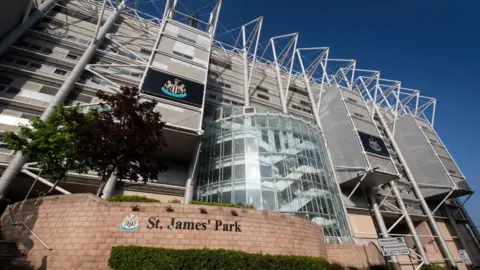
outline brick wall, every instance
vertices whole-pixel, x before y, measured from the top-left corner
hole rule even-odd
[[[370,264],[383,264],[384,260],[381,254],[376,246],[372,244],[370,245],[364,245],[342,244],[328,244],[327,247],[327,256],[329,261],[332,262],[347,266],[354,266],[360,268],[368,266]]]
[[[22,227],[11,225],[7,210],[1,219],[1,229],[5,240],[30,245],[28,238],[33,239],[33,248],[29,251],[27,259],[37,267],[45,266],[49,269],[108,269],[107,263],[111,247],[115,245],[133,245],[152,246],[181,249],[190,248],[221,248],[239,250],[254,253],[286,254],[327,257],[326,246],[323,241],[322,227],[297,217],[268,212],[237,209],[237,216],[232,215],[233,208],[226,208],[207,206],[172,204],[174,212],[167,212],[165,208],[168,204],[148,203],[120,203],[108,202],[89,194],[73,194],[33,199],[13,205],[12,211],[15,222],[23,222],[53,250],[48,250]],[[120,227],[125,217],[131,213],[134,205],[138,206],[139,227],[132,232],[122,231]],[[181,225],[183,229],[167,228],[173,218],[182,222],[194,222]],[[160,220],[158,228],[150,229],[146,226],[157,226],[156,219]],[[233,231],[224,231],[224,224],[230,224],[227,229]],[[223,221],[216,231],[217,220]],[[208,213],[201,214],[200,208],[205,209]],[[192,224],[196,225],[195,229],[187,228]],[[149,223],[150,216],[155,218]]]

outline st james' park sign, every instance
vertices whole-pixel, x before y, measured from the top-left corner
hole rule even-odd
[[[227,222],[220,220],[208,220],[200,222],[189,221],[181,220],[177,218],[170,218],[169,222],[165,224],[161,222],[160,218],[150,217],[147,222],[146,227],[147,229],[168,230],[192,230],[201,231],[210,230],[230,232],[241,232],[241,225],[237,221],[233,222]],[[120,227],[123,231],[130,232],[136,231],[140,225],[139,218],[136,214],[133,213],[125,217]]]

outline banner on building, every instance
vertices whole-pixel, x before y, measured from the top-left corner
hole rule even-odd
[[[364,133],[359,131],[358,133],[361,141],[365,150],[366,151],[385,156],[389,156],[389,153],[384,142],[381,138]]]
[[[187,104],[201,107],[203,99],[204,85],[193,81],[152,69],[149,69],[145,77],[142,87],[142,91],[145,93]]]

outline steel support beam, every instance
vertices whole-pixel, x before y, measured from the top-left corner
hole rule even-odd
[[[41,116],[41,120],[47,120],[54,112],[57,105],[64,102],[67,97],[74,87],[76,82],[80,77],[84,71],[87,65],[93,57],[108,32],[111,28],[121,12],[124,6],[124,1],[118,6],[117,6],[107,20],[104,25],[100,30],[97,38],[86,50],[68,77],[61,86],[51,102]],[[7,194],[11,185],[15,178],[22,169],[23,165],[28,161],[29,157],[18,152],[10,164],[3,173],[0,179],[0,200],[4,198]],[[44,3],[43,6],[49,2],[51,6],[55,1],[51,0]],[[2,52],[0,47],[0,49],[0,55]]]
[[[460,231],[458,227],[458,225],[454,219],[450,210],[447,206],[444,206],[443,208],[445,212],[448,219],[448,221],[455,234],[458,238],[462,247],[467,251],[467,253],[471,259],[474,267],[477,266],[476,259],[474,255],[469,251],[467,242]]]
[[[27,31],[45,15],[54,5],[59,0],[48,0],[41,4],[37,10],[33,11],[29,18],[24,21],[18,25],[6,36],[0,41],[0,56],[2,56],[8,48],[8,47],[12,45],[20,39],[25,33]]]
[[[194,190],[195,186],[195,181],[194,181],[196,174],[198,166],[202,143],[198,142],[197,146],[196,146],[192,160],[189,168],[188,177],[186,184],[184,196],[184,203],[187,204],[193,199]]]
[[[102,198],[106,200],[107,199],[115,193],[116,185],[118,178],[114,171],[110,176],[102,191],[101,199]]]
[[[426,264],[429,264],[428,258],[424,249],[421,241],[417,233],[414,225],[410,217],[407,209],[399,191],[395,183],[392,181],[390,185],[395,196],[397,200],[399,206],[404,216],[404,218],[409,229],[412,234],[412,236],[416,246],[416,248],[423,260]]]
[[[403,166],[407,177],[410,181],[413,189],[416,195],[420,202],[422,208],[424,212],[427,216],[430,227],[432,231],[437,237],[436,239],[443,254],[447,259],[448,263],[452,266],[456,265],[455,261],[436,223],[435,219],[418,186],[415,179],[408,166]],[[396,152],[401,163],[402,164],[407,164],[405,159],[402,154],[394,138],[392,133],[389,128],[381,112],[378,108],[377,104],[374,103],[373,107],[379,118],[381,123],[385,127],[385,131],[390,139],[390,142],[393,148]],[[397,198],[401,198],[397,188],[396,193],[398,192]],[[401,206],[405,207],[403,203]],[[395,186],[395,184],[392,185]]]
[[[372,189],[368,191],[368,194],[371,206],[372,206],[374,214],[376,221],[381,233],[381,237],[384,238],[389,238],[389,233],[386,226],[379,207],[374,195],[375,191]],[[398,261],[396,256],[392,256],[388,258],[390,259],[389,260],[395,263],[399,262]]]

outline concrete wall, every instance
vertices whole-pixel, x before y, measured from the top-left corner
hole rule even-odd
[[[219,248],[239,250],[254,253],[284,254],[326,257],[327,253],[321,227],[297,217],[268,212],[237,209],[238,216],[233,216],[230,208],[173,204],[174,212],[167,212],[164,207],[168,204],[146,203],[118,203],[108,202],[89,194],[77,194],[73,195],[52,196],[29,200],[14,205],[12,211],[15,222],[23,222],[53,249],[47,250],[37,239],[33,239],[33,248],[28,252],[27,259],[38,268],[43,260],[49,269],[108,269],[107,262],[112,246],[127,245],[151,246],[182,249],[191,248]],[[11,226],[7,212],[1,218],[2,234],[6,241],[25,242],[25,237],[32,237],[20,226]],[[132,205],[138,205],[139,226],[135,232],[123,232],[120,227],[125,217],[132,212]],[[170,229],[166,228],[174,217],[177,221],[206,222],[206,230]],[[216,220],[231,224],[239,224],[242,232],[229,231],[215,230]],[[157,228],[147,229],[149,217],[160,218],[163,229]],[[201,214],[199,208],[205,208],[208,214]]]

